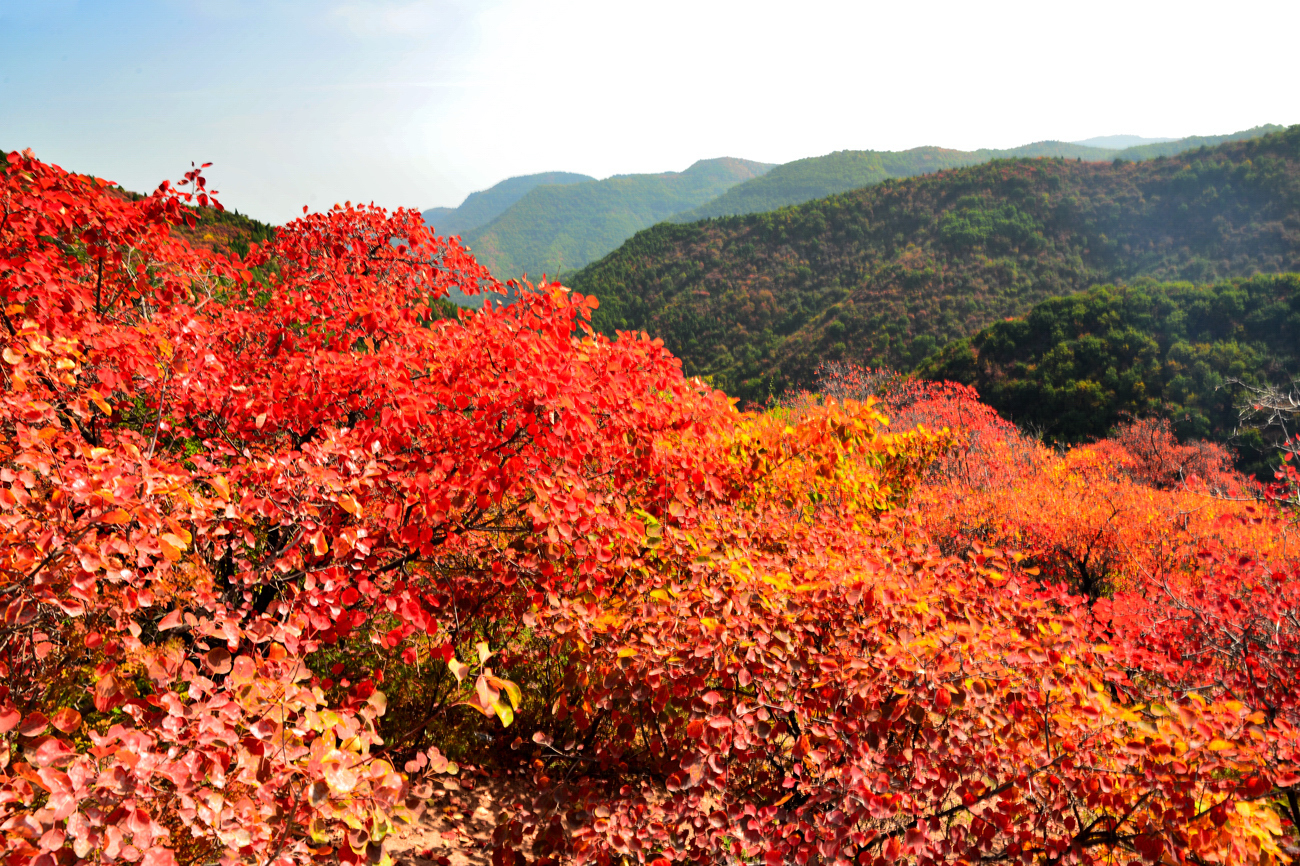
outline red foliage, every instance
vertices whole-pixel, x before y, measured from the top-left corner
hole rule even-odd
[[[454,241],[431,236],[416,213],[347,205],[294,222],[242,262],[194,249],[174,236],[188,199],[166,187],[139,203],[121,200],[100,183],[15,154],[0,182],[0,290],[4,387],[0,402],[0,821],[8,862],[383,862],[383,839],[420,810],[420,774],[452,772],[476,723],[520,727],[537,748],[523,758],[537,795],[497,827],[497,860],[852,862],[1258,862],[1294,843],[1278,819],[1295,784],[1291,627],[1297,574],[1276,542],[1251,562],[1213,552],[1271,529],[1273,514],[1221,511],[1242,529],[1189,536],[1206,554],[1148,574],[1140,544],[1112,563],[1123,589],[1105,604],[1039,585],[1011,540],[1041,561],[1070,546],[1095,509],[1053,517],[1051,497],[1107,479],[1105,495],[1195,496],[1138,482],[1173,478],[1160,462],[1122,445],[1058,457],[1021,440],[963,388],[902,385],[884,396],[895,433],[869,400],[831,399],[755,416],[682,372],[659,341],[629,333],[609,342],[586,325],[595,302],[551,284],[452,321],[434,319],[428,304],[449,290],[501,289]],[[1050,482],[1036,512],[1012,508],[1040,481]]]
[[[1232,469],[1232,456],[1220,445],[1199,440],[1181,444],[1174,436],[1167,419],[1149,418],[1134,421],[1123,426],[1111,437],[1094,446],[1095,450],[1110,457],[1123,473],[1140,484],[1159,489],[1170,489],[1188,486],[1198,486],[1240,494],[1241,480]]]

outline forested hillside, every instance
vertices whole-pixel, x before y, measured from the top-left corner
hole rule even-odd
[[[588,175],[556,171],[509,178],[485,190],[472,193],[457,208],[437,207],[424,211],[422,215],[427,223],[438,233],[445,236],[458,235],[483,226],[499,215],[526,194],[538,186],[571,184],[596,180]]]
[[[712,198],[736,184],[765,173],[772,166],[740,159],[723,158],[698,161],[683,172],[613,176],[604,180],[564,185],[536,186],[487,225],[463,234],[478,260],[486,264],[498,278],[505,280],[526,273],[534,277],[575,269],[611,251],[637,231]]]
[[[743,397],[758,398],[810,380],[814,366],[827,358],[912,367],[949,341],[972,335],[991,323],[1028,312],[1036,303],[1102,282],[1149,277],[1207,282],[1226,277],[1300,270],[1300,125],[1265,137],[1138,163],[1095,163],[1051,158],[998,161],[880,185],[768,213],[681,225],[664,223],[637,235],[615,253],[576,274],[567,282],[602,301],[595,320],[603,330],[642,329],[663,339],[691,373],[714,375],[715,384]]]
[[[763,212],[878,183],[887,178],[910,177],[943,169],[983,163],[995,159],[1048,156],[1095,161],[1122,159],[1134,161],[1168,155],[1236,140],[1246,140],[1282,130],[1282,126],[1266,125],[1228,135],[1189,138],[1116,149],[1056,141],[1042,141],[1010,149],[984,149],[964,151],[935,147],[920,147],[902,151],[842,151],[779,165],[766,175],[736,186],[712,201],[674,216],[673,222],[692,222],[700,219]]]
[[[1156,413],[1169,416],[1176,432],[1186,438],[1228,439],[1236,428],[1242,393],[1228,383],[1231,378],[1252,385],[1283,384],[1300,374],[1300,274],[1228,280],[1209,286],[1141,280],[1131,287],[1102,286],[1037,304],[1024,319],[995,323],[969,339],[953,342],[920,366],[918,375],[935,380],[950,380],[973,386],[1004,417],[1042,433],[1053,442],[1078,442],[1103,436],[1124,418]],[[1257,434],[1237,438],[1248,460],[1263,456]]]
[[[860,151],[846,150],[778,165],[769,173],[734,187],[715,199],[693,209],[674,215],[671,221],[684,223],[709,218],[763,212],[878,183],[888,178],[909,177],[984,162],[997,158],[1058,156],[1096,161],[1112,158],[1112,151],[1064,142],[1044,141],[1009,150],[964,151],[938,147],[920,147],[902,151]]]

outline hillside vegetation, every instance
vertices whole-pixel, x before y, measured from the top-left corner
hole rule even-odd
[[[459,235],[485,225],[500,214],[533,189],[543,185],[562,185],[594,181],[593,176],[559,171],[513,177],[496,184],[488,189],[471,193],[460,206],[455,208],[441,207],[432,208],[421,213],[426,223],[442,236]]]
[[[766,175],[736,186],[717,198],[696,208],[674,215],[673,222],[690,222],[702,219],[767,211],[878,183],[888,178],[909,177],[945,169],[983,163],[995,159],[1048,156],[1089,161],[1106,161],[1118,158],[1132,161],[1170,155],[1205,146],[1253,138],[1283,130],[1282,126],[1266,125],[1224,136],[1195,137],[1117,149],[1056,141],[1042,141],[1011,149],[984,149],[964,151],[933,147],[920,147],[898,152],[886,151],[842,151],[779,165]]]
[[[1130,287],[1106,285],[1040,303],[1023,319],[995,323],[972,337],[952,343],[920,366],[918,374],[928,379],[956,381],[971,386],[1005,418],[1041,432],[1051,441],[1073,443],[1101,437],[1125,418],[1157,413],[1167,415],[1182,438],[1229,439],[1237,426],[1238,390],[1229,385],[1230,378],[1254,385],[1284,382],[1300,374],[1300,274],[1228,280],[1209,286],[1142,280]],[[1238,440],[1250,461],[1264,455],[1257,433]]]
[[[526,273],[537,278],[544,272],[551,275],[578,268],[610,252],[635,232],[719,195],[732,186],[765,173],[772,166],[742,159],[722,158],[698,161],[681,173],[617,175],[604,180],[564,185],[546,185],[533,188],[487,225],[463,234],[478,260],[486,265],[503,281]]]
[[[838,359],[911,368],[949,341],[972,335],[993,322],[1027,313],[1036,303],[1099,283],[1147,277],[1205,282],[1227,277],[1300,270],[1300,130],[1299,126],[1260,138],[1142,162],[1091,163],[1052,158],[1005,160],[896,181],[771,212],[688,224],[662,224],[635,236],[618,251],[573,276],[568,284],[601,300],[594,322],[606,332],[634,328],[662,337],[690,373],[712,375],[716,385],[744,398],[761,398],[792,385],[809,385],[817,362]]]

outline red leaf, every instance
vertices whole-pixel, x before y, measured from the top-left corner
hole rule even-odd
[[[41,734],[49,727],[50,721],[44,714],[38,711],[34,711],[25,718],[19,728],[19,732],[22,736],[31,737],[35,737]]]

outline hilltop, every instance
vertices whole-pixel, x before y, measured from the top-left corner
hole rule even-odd
[[[422,212],[424,219],[439,234],[444,236],[459,235],[485,225],[533,189],[543,185],[561,185],[595,181],[595,178],[582,174],[556,171],[508,178],[485,190],[472,193],[457,208],[437,207]]]
[[[770,212],[685,224],[666,223],[639,233],[617,251],[571,277],[569,286],[600,298],[595,324],[607,332],[632,328],[660,336],[692,374],[712,375],[716,384],[739,396],[759,399],[792,385],[809,384],[817,362],[834,358],[910,369],[942,346],[1010,316],[1021,316],[1046,298],[1071,294],[1093,284],[1141,277],[1206,282],[1233,276],[1300,270],[1300,125],[1262,137],[1139,162],[1088,162],[1057,158],[1003,160],[899,180]]]
[[[701,159],[682,172],[618,175],[599,181],[535,186],[487,224],[463,234],[478,259],[503,281],[526,273],[533,277],[576,269],[613,250],[633,233],[710,199],[738,183],[764,174],[773,166],[739,158]]]
[[[999,159],[1048,156],[1087,161],[1129,160],[1133,161],[1171,155],[1200,147],[1253,138],[1284,129],[1280,126],[1266,125],[1227,135],[1164,140],[1140,139],[1135,136],[1111,136],[1080,142],[1041,141],[1010,149],[984,149],[965,151],[933,147],[920,147],[902,151],[842,151],[781,164],[762,177],[738,185],[712,201],[673,216],[673,222],[691,222],[701,219],[763,212],[874,184],[889,178],[909,177],[945,169],[977,164]],[[1129,140],[1148,142],[1120,149],[1101,147],[1100,142],[1117,142]]]

